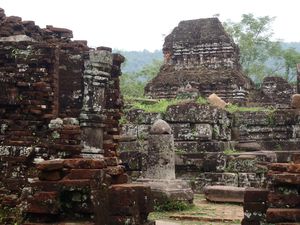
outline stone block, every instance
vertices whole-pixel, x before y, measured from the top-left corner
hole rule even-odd
[[[106,167],[106,163],[104,159],[95,159],[81,158],[77,158],[75,159],[65,159],[64,162],[64,167],[74,169],[102,169]]]
[[[198,142],[196,141],[175,141],[174,143],[175,149],[175,153],[181,154],[184,153],[194,153],[198,152]]]
[[[255,173],[238,173],[238,186],[241,187],[254,187],[258,188],[262,186],[263,185],[265,181],[263,175],[262,177]]]
[[[124,184],[128,183],[129,180],[129,176],[126,174],[119,174],[121,175],[111,176],[111,183],[114,184]]]
[[[105,169],[106,173],[112,176],[115,176],[120,175],[124,173],[124,167],[120,165],[118,166],[110,166],[106,168]]]
[[[36,167],[38,170],[47,171],[59,170],[63,168],[63,165],[64,161],[62,160],[46,160],[48,161],[44,161],[36,164]]]
[[[225,154],[214,152],[206,152],[202,153],[197,153],[181,154],[177,154],[176,157],[177,161],[176,164],[177,168],[181,167],[182,168],[189,168],[193,170],[193,169],[198,171],[209,172],[223,172],[225,168],[226,163],[226,159],[224,155]]]
[[[292,162],[296,163],[300,163],[300,153],[293,153],[291,159]]]
[[[128,136],[132,138],[133,140],[137,138],[138,131],[137,130],[137,125],[133,124],[125,124],[120,128],[122,128],[121,131],[121,135],[126,136]]]
[[[299,208],[300,204],[300,196],[299,194],[291,193],[282,193],[271,191],[268,196],[268,200],[270,207],[275,208]]]
[[[195,124],[195,137],[199,140],[210,140],[212,139],[213,131],[212,126],[209,124]]]
[[[248,221],[248,220],[244,218],[241,223],[241,225],[261,225],[260,221]]]
[[[215,108],[207,105],[202,105],[195,103],[191,103],[190,101],[190,103],[175,105],[168,107],[165,117],[165,121],[172,123],[172,122],[201,123],[206,123],[213,124],[217,123],[218,117],[218,109]]]
[[[161,119],[162,119],[162,115],[160,113],[144,112],[143,110],[139,109],[132,109],[127,112],[126,113],[126,119],[131,122],[135,124],[149,124],[149,125],[153,124],[156,120]]]
[[[257,126],[261,125],[264,126],[268,126],[270,123],[268,114],[269,114],[268,112],[264,112],[260,111],[261,112],[238,112],[234,113],[234,126],[239,127],[243,125],[248,126]]]
[[[58,192],[39,192],[35,194],[34,194],[33,198],[28,200],[28,203],[25,209],[25,212],[29,213],[46,214],[58,214],[60,210],[60,205],[59,196]]]
[[[221,173],[205,172],[204,175],[205,180],[207,185],[216,185],[229,186],[233,186],[237,187],[238,185],[238,174],[234,173]]]
[[[111,215],[132,215],[147,214],[153,210],[153,200],[151,194],[150,187],[140,184],[122,184],[118,185],[112,185],[109,189],[109,202]]]
[[[63,174],[62,171],[58,170],[54,170],[56,171],[41,171],[38,176],[40,180],[49,181],[57,181],[63,178]]]
[[[135,151],[146,152],[148,149],[148,141],[146,140],[135,140],[137,141],[124,142],[120,142],[119,145],[119,152],[124,152]]]
[[[233,149],[232,143],[228,142],[218,141],[213,140],[211,141],[198,141],[197,153],[198,152],[222,152],[226,149]]]
[[[68,173],[64,178],[65,179],[75,180],[84,179],[95,179],[99,177],[103,176],[103,169],[71,169]]]
[[[231,172],[256,172],[257,170],[256,163],[257,165],[257,160],[255,156],[256,155],[239,155],[237,156],[232,156],[228,157],[226,168],[226,171]]]
[[[300,94],[293,94],[292,96],[291,103],[291,107],[296,109],[300,109]]]
[[[148,139],[149,134],[151,126],[151,125],[150,125],[141,124],[137,125],[137,138],[140,139]]]
[[[235,147],[236,150],[241,151],[258,151],[262,150],[262,146],[259,143],[255,142],[246,142],[242,143],[238,143]]]
[[[287,172],[294,173],[300,173],[300,164],[289,164],[287,168]]]
[[[269,208],[267,211],[266,218],[267,222],[271,223],[290,222],[300,222],[300,209],[291,209],[273,208]]]
[[[208,201],[217,202],[239,203],[242,203],[244,200],[244,194],[245,188],[236,187],[230,186],[222,186],[217,185],[213,186],[208,186],[204,187],[203,192],[204,190],[205,197]]]
[[[272,163],[268,165],[268,169],[270,170],[282,172],[287,172],[289,165],[289,163]]]
[[[244,202],[266,202],[268,198],[268,195],[269,191],[265,189],[257,188],[247,188],[245,191],[244,198]]]
[[[104,160],[105,158],[105,162],[107,166],[116,166],[120,163],[119,162],[117,157],[105,157]]]
[[[265,214],[267,210],[268,206],[267,202],[244,202],[243,206],[245,214],[246,212],[251,213],[256,213],[254,212],[258,213]]]
[[[280,174],[272,174],[272,178],[274,182],[278,184],[278,183],[282,183],[295,185],[299,185],[300,183],[300,178],[299,174],[286,173],[282,173]]]
[[[143,168],[143,162],[146,158],[146,154],[138,151],[129,151],[125,152],[120,152],[120,158],[122,162],[122,164],[125,168],[126,171],[135,171],[142,170]]]

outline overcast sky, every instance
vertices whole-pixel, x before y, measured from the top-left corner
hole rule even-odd
[[[273,25],[275,37],[287,41],[300,41],[300,0],[185,0],[87,0],[83,1],[77,0],[0,0],[0,5],[5,11],[8,16],[14,15],[22,17],[25,20],[34,20],[36,24],[42,27],[49,25],[73,29],[74,39],[87,40],[90,46],[106,46],[126,50],[140,50],[147,49],[151,51],[162,48],[164,36],[170,33],[175,26],[182,20],[194,19],[210,17],[216,14],[220,14],[220,20],[225,22],[228,18],[234,21],[239,21],[241,14],[253,13],[256,16],[275,16],[276,19]]]

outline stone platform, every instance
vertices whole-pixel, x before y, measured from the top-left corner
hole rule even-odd
[[[193,201],[194,195],[192,190],[187,182],[182,180],[176,179],[172,180],[162,179],[138,179],[137,182],[140,183],[140,182],[146,185],[150,186],[153,196],[154,202],[160,204],[162,204],[167,201],[179,201],[187,203],[192,203]]]

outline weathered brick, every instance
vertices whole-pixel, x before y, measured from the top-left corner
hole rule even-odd
[[[266,202],[268,198],[268,193],[269,191],[265,189],[250,188],[246,188],[244,195],[244,202]]]
[[[43,171],[48,171],[59,170],[63,168],[63,165],[64,161],[62,160],[47,160],[36,164],[36,168]]]
[[[76,159],[65,159],[64,162],[64,167],[68,168],[77,169],[101,169],[106,167],[106,165],[105,160],[101,159],[90,159],[82,158],[78,158]]]
[[[271,223],[288,222],[300,222],[300,209],[291,209],[273,208],[269,208],[267,211],[267,218],[266,216],[267,222]]]

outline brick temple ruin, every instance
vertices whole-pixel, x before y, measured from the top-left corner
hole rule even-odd
[[[113,54],[110,48],[102,47],[95,49],[88,48],[86,41],[72,41],[72,31],[51,26],[41,29],[32,21],[24,21],[19,17],[14,16],[6,17],[4,10],[0,8],[0,163],[1,167],[0,190],[1,224],[21,224],[25,225],[65,224],[70,221],[74,224],[94,225],[131,224],[140,225],[145,224],[149,225],[155,223],[147,220],[148,213],[153,209],[150,188],[141,184],[128,184],[128,178],[119,162],[117,151],[120,119],[122,110],[122,101],[119,86],[120,67],[125,58],[119,54]]]
[[[244,202],[245,217],[243,225],[255,225],[264,222],[288,224],[299,224],[299,178],[298,161],[291,161],[299,151],[300,142],[299,97],[299,82],[300,68],[298,64],[298,84],[296,88],[280,77],[266,77],[258,89],[243,73],[239,61],[239,48],[225,31],[220,22],[217,18],[182,21],[166,38],[163,46],[164,62],[157,76],[145,86],[145,95],[155,99],[187,98],[180,103],[169,106],[165,112],[149,112],[139,109],[130,109],[126,112],[125,123],[122,129],[122,136],[120,146],[120,156],[128,172],[133,180],[141,176],[148,162],[146,162],[150,127],[156,119],[163,119],[170,125],[174,138],[176,153],[175,159],[176,177],[189,181],[195,192],[203,193],[204,187],[214,186],[216,189],[211,192],[218,193],[219,197],[214,196],[214,201],[225,201],[233,196],[223,197],[233,189],[241,193],[234,201],[239,202]],[[252,110],[238,110],[233,112],[207,104],[202,104],[194,101],[198,96],[206,97],[214,93],[227,102],[249,107],[265,107]],[[252,189],[255,188],[267,188],[271,191],[264,189]],[[223,187],[229,185],[229,190]]]
[[[154,98],[173,98],[177,96],[182,88],[188,85],[197,90],[197,92],[203,96],[207,96],[213,93],[217,94],[224,99],[236,102],[243,102],[247,96],[247,90],[252,87],[252,81],[242,72],[239,60],[239,49],[230,36],[225,31],[220,21],[216,18],[203,19],[186,21],[180,22],[178,26],[165,38],[165,42],[163,46],[163,50],[165,62],[161,68],[159,74],[145,87],[145,94]]]

